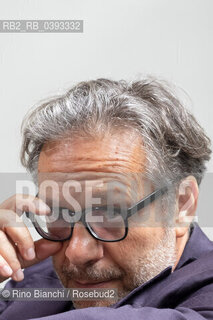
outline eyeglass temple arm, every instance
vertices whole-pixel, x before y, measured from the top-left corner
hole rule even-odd
[[[127,214],[127,218],[128,218],[151,203],[160,196],[167,192],[168,191],[168,187],[166,186],[162,188],[155,191],[147,196],[143,199],[139,201],[131,207],[128,210]]]
[[[166,186],[162,188],[157,190],[150,194],[145,197],[144,199],[140,200],[135,204],[132,207],[128,208],[127,214],[127,218],[128,218],[134,214],[138,211],[142,209],[147,206],[147,205],[151,203],[160,196],[167,192],[168,190],[168,186]],[[31,212],[25,211],[26,217],[31,220],[30,213]],[[37,193],[36,198],[38,195]]]

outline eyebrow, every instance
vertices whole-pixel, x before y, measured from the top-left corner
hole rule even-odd
[[[112,190],[107,192],[103,190],[98,190],[96,193],[95,190],[92,194],[92,199],[97,198],[101,200],[100,202],[96,203],[92,203],[92,206],[104,206],[112,204],[115,205],[125,204],[126,202],[126,206],[129,207],[135,202],[136,202],[136,199],[130,199],[130,198],[126,193],[122,193],[122,191],[119,195],[119,198],[115,196],[113,198],[113,194]],[[60,196],[59,197],[59,202],[57,207],[60,208],[68,209],[68,210],[72,211],[71,204]],[[47,205],[51,208],[55,207],[54,206],[53,203],[54,199],[51,195],[51,197],[47,197],[45,201]],[[86,201],[84,196],[84,200],[81,204],[76,197],[72,196],[78,203],[80,206],[85,208]]]

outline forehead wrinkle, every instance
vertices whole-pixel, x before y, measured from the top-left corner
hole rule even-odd
[[[88,171],[93,172],[100,172],[100,171],[104,173],[126,173],[130,172],[131,174],[133,168],[131,168],[134,164],[139,164],[136,162],[132,162],[134,163],[123,161],[114,161],[116,162],[110,161],[105,162],[101,161],[79,161],[72,161],[72,164],[76,167],[70,170],[70,164],[68,164],[66,160],[64,160],[60,162],[63,163],[63,168],[60,169],[60,172],[64,172],[65,173],[69,171],[70,172],[82,172],[85,168],[85,163]],[[51,167],[49,171],[50,172],[57,172],[58,170],[58,164],[53,162],[51,162]],[[140,173],[144,171],[144,165],[138,166],[138,171],[136,172]]]
[[[88,150],[90,151],[84,150],[80,150],[80,152],[72,152],[72,148],[67,148],[66,146],[62,145],[61,146],[58,150],[58,148],[51,149],[51,152],[48,148],[48,150],[42,149],[42,154],[43,154],[48,158],[53,158],[53,159],[62,161],[67,159],[68,158],[72,159],[73,162],[84,161],[89,161],[94,162],[103,161],[107,162],[108,161],[124,161],[128,162],[130,160],[129,159],[141,162],[141,159],[138,159],[140,154],[142,159],[144,158],[142,152],[142,150],[137,150],[140,148],[132,148],[131,150],[132,145],[128,147],[130,148],[123,150],[120,145],[119,151],[118,149],[114,150],[105,149],[103,150],[103,154],[100,154],[99,150],[96,149],[94,145],[93,146],[93,150]],[[84,147],[81,148],[84,149]]]
[[[103,139],[91,140],[82,140],[77,138],[68,142],[61,141],[47,142],[43,147],[40,156],[38,165],[39,172],[45,171],[48,172],[54,172],[58,171],[65,172],[91,171],[114,172],[140,172],[144,171],[145,159],[145,154],[141,147],[141,140],[137,135],[131,135],[129,140],[129,133],[125,132],[118,135],[104,137]]]
[[[44,159],[47,165],[45,169],[47,173],[48,172],[57,172],[59,167],[61,172],[72,172],[85,171],[85,167],[87,171],[91,171],[114,172],[112,173],[121,172],[143,172],[145,169],[145,156],[144,158],[141,151],[140,155],[141,157],[139,158],[138,154],[128,152],[119,154],[108,154],[107,157],[105,156],[84,155],[78,156],[72,155],[74,154],[65,155],[61,153],[56,153],[52,156],[45,155],[47,154],[42,153],[40,158]],[[42,172],[41,167],[39,165],[39,172]]]

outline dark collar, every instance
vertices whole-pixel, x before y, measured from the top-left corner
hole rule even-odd
[[[190,234],[182,255],[176,268],[174,272],[184,266],[197,259],[203,255],[209,253],[207,252],[213,251],[213,242],[209,240],[205,233],[201,229],[197,223],[193,223],[190,227]],[[125,297],[116,303],[109,307],[116,308],[126,303],[131,301],[138,293],[143,292],[145,288],[149,288],[153,286],[163,280],[167,278],[172,274],[172,268],[173,267],[169,266],[153,278],[148,281],[140,286],[136,288],[132,291]]]
[[[198,224],[194,222],[191,226],[190,231],[190,235],[178,264],[177,265],[175,270],[179,269],[185,265],[197,259],[202,255],[213,250],[213,242],[209,240],[207,236],[205,234],[201,229]]]

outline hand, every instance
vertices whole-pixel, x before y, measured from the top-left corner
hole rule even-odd
[[[62,245],[60,242],[53,242],[43,239],[34,242],[28,229],[22,221],[20,217],[24,211],[29,211],[35,214],[44,215],[50,213],[50,208],[40,199],[33,196],[26,196],[17,194],[8,199],[1,204],[0,205],[0,283],[11,276],[13,280],[18,281],[23,280],[24,276],[22,269],[28,267],[41,261],[54,254],[61,249]]]

